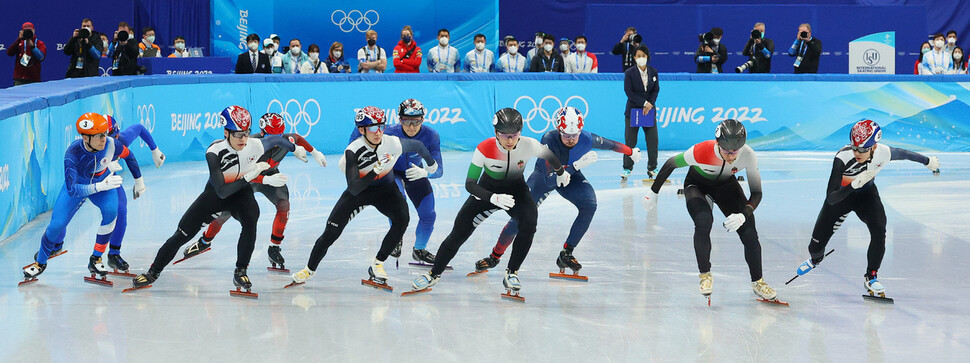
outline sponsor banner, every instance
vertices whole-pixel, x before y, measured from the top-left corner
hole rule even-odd
[[[895,74],[895,31],[875,33],[854,40],[849,43],[849,74]]]

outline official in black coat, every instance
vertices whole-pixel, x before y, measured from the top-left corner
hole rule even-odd
[[[272,66],[268,55],[258,51],[260,39],[256,33],[247,35],[247,41],[248,51],[239,55],[236,62],[235,70],[235,74],[271,73]]]
[[[624,89],[627,99],[625,110],[625,144],[632,149],[636,147],[639,128],[643,128],[647,144],[648,158],[647,170],[650,177],[654,177],[657,166],[658,148],[658,133],[656,124],[652,127],[631,127],[631,109],[642,109],[644,114],[655,108],[655,103],[659,93],[658,71],[651,66],[647,65],[649,58],[649,50],[644,46],[639,46],[636,50],[634,58],[637,65],[626,70],[624,78]],[[634,162],[629,156],[623,156],[623,175],[625,179],[632,171]]]

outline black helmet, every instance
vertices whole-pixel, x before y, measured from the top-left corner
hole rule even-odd
[[[737,150],[744,146],[746,142],[746,131],[743,125],[739,121],[732,119],[726,119],[717,126],[715,133],[716,140],[720,148],[726,150]]]
[[[493,126],[496,132],[508,134],[516,133],[521,131],[523,127],[523,119],[520,113],[516,110],[512,108],[504,108],[495,113],[492,122]]]

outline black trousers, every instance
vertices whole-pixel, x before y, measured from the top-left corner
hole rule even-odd
[[[515,205],[507,211],[508,215],[518,223],[518,232],[512,243],[512,252],[508,265],[508,269],[514,272],[518,270],[525,259],[531,246],[536,229],[537,219],[537,206],[526,183],[521,179],[504,185],[486,186],[486,189],[498,194],[507,194],[512,195],[515,201]],[[431,271],[434,274],[441,274],[457,253],[462,244],[466,242],[477,227],[481,223],[492,214],[500,209],[487,200],[480,200],[471,195],[465,202],[459,211],[452,230],[442,243],[437,252],[434,266]]]
[[[637,144],[637,140],[640,129],[643,129],[647,146],[647,171],[654,170],[657,168],[658,149],[658,134],[657,127],[630,127],[630,118],[625,118],[625,145],[631,148],[635,148]],[[631,170],[633,169],[634,162],[629,156],[623,155],[623,168]]]
[[[381,261],[386,260],[403,236],[409,223],[408,205],[395,183],[367,187],[356,196],[346,191],[339,198],[329,216],[325,230],[315,243],[311,252],[307,266],[311,270],[315,271],[321,261],[327,253],[329,248],[339,237],[348,223],[361,211],[368,205],[374,206],[378,211],[390,219],[391,225],[382,242],[376,258]]]
[[[867,255],[868,260],[867,273],[879,270],[885,251],[885,242],[887,219],[884,207],[875,184],[868,187],[854,192],[840,202],[835,204],[824,203],[816,221],[812,236],[812,240],[808,248],[814,262],[820,262],[824,255],[825,247],[834,233],[841,225],[848,213],[853,212],[868,226],[871,237]]]
[[[735,177],[721,184],[714,184],[698,174],[691,168],[686,179],[684,189],[688,211],[695,225],[694,238],[694,248],[699,272],[704,273],[711,271],[710,257],[712,248],[710,236],[714,222],[711,203],[716,204],[724,216],[742,212],[747,202],[742,188]],[[751,281],[756,281],[762,278],[762,271],[761,248],[756,229],[755,219],[753,215],[747,216],[745,222],[737,231],[743,245],[745,260],[749,268]]]
[[[256,227],[259,216],[259,207],[254,197],[252,188],[248,185],[235,193],[224,199],[219,198],[211,184],[206,183],[205,189],[190,206],[179,221],[178,229],[160,248],[151,267],[155,272],[160,272],[173,260],[181,246],[188,242],[205,226],[214,220],[221,212],[228,211],[232,217],[239,221],[242,227],[237,246],[236,268],[247,268],[253,252],[257,233]]]

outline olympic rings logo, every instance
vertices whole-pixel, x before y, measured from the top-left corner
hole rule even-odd
[[[542,98],[538,103],[531,96],[521,96],[513,103],[513,108],[519,111],[523,116],[523,122],[532,132],[540,134],[550,130],[550,127],[554,128],[555,123],[554,114],[556,110],[571,105],[570,103],[575,100],[577,102],[573,106],[582,112],[584,120],[589,112],[589,107],[588,103],[583,97],[576,95],[570,96],[563,102],[559,100],[556,96],[549,95]],[[541,117],[545,121],[542,128],[537,129],[531,125],[531,121],[537,117]],[[519,102],[525,100],[533,104],[532,108],[525,112],[519,108]],[[583,104],[582,108],[576,107],[579,101]],[[545,101],[554,101],[547,105]],[[555,108],[550,108],[547,106],[555,106]]]
[[[156,114],[155,109],[153,104],[146,105],[139,105],[136,110],[137,116],[139,120],[139,123],[146,127],[149,132],[153,132],[155,127],[156,122]]]
[[[341,31],[349,33],[356,29],[359,32],[366,32],[379,22],[379,15],[377,11],[373,10],[367,10],[365,13],[358,10],[352,10],[348,12],[337,9],[331,15],[331,19],[332,23],[340,28]],[[362,29],[361,24],[366,24],[366,29]],[[374,18],[375,19],[371,20],[371,12]],[[348,29],[345,25],[350,27]]]
[[[289,99],[284,105],[280,100],[276,99],[272,100],[268,105],[266,113],[276,112],[283,116],[284,122],[289,125],[292,131],[304,137],[308,137],[313,126],[319,123],[322,113],[321,107],[317,100],[311,98],[307,100],[302,104],[295,99]],[[299,126],[304,123],[307,125],[305,133],[300,131]]]
[[[309,199],[313,196],[318,199],[322,198],[321,194],[318,189],[315,188],[309,174],[304,173],[293,175],[291,173],[291,181],[287,183],[291,194],[291,199],[298,200],[304,200]]]

